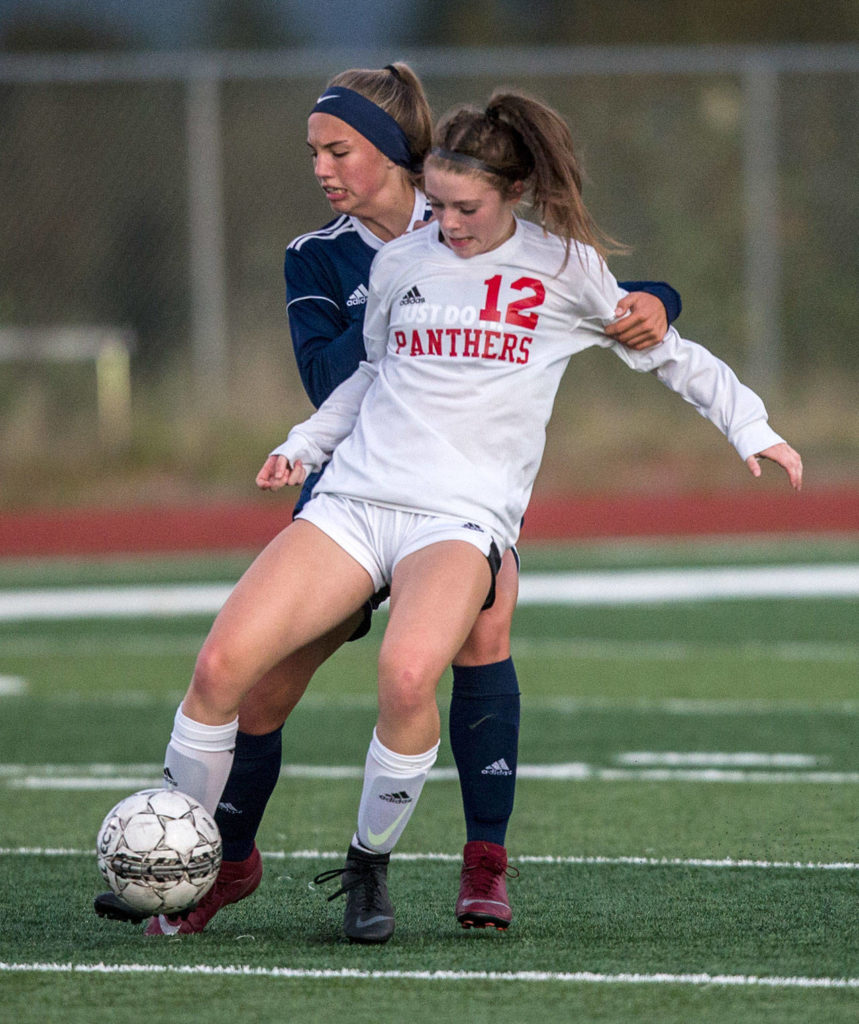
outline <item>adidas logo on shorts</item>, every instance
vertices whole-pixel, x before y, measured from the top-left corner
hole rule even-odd
[[[366,304],[368,296],[368,291],[365,285],[362,283],[359,287],[354,290],[347,300],[347,306],[354,306]]]

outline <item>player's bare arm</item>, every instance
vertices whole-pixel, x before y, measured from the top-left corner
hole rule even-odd
[[[753,476],[760,477],[762,473],[760,463],[762,459],[773,461],[782,467],[788,475],[789,481],[794,490],[801,491],[803,467],[800,455],[788,443],[778,443],[746,459],[746,463]]]
[[[303,484],[307,475],[305,468],[300,460],[297,460],[293,467],[284,455],[270,455],[257,475],[256,484],[260,489],[275,491],[285,486],[297,486]]]
[[[668,329],[667,313],[662,301],[656,296],[647,292],[633,292],[621,299],[618,304],[615,314],[619,319],[606,327],[605,333],[614,340],[632,349],[643,350],[650,348],[662,341]]]

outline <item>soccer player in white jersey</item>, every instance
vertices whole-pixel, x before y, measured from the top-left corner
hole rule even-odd
[[[301,378],[313,404],[319,406],[337,385],[350,376],[364,358],[363,324],[370,264],[383,245],[431,216],[416,176],[431,143],[431,114],[419,78],[401,62],[383,69],[353,69],[334,76],[308,120],[308,142],[317,179],[337,217],[322,228],[295,239],[286,250],[285,270],[290,331]],[[504,885],[506,828],[513,807],[519,718],[518,680],[510,653],[510,625],[518,587],[518,572],[513,552],[507,551],[498,577],[494,606],[481,614],[453,662],[453,688],[450,713],[451,745],[460,774],[467,833],[456,916],[467,926],[507,926],[512,916]],[[371,608],[367,607],[268,671],[242,702],[232,768],[216,812],[224,843],[224,861],[216,884],[193,911],[182,916],[153,918],[145,928],[148,935],[200,932],[219,909],[250,895],[259,884],[263,867],[254,837],[280,772],[282,725],[303,693],[315,669],[345,641],[368,631]],[[639,348],[658,342],[679,312],[679,296],[661,282],[629,282],[617,308],[627,316],[607,328],[620,342]],[[140,918],[109,893],[95,900],[99,913],[124,919]],[[359,864],[370,887],[378,870],[376,861]],[[310,498],[315,476],[305,483],[296,511]],[[489,773],[486,767],[504,765]]]
[[[581,201],[579,172],[568,128],[554,111],[518,93],[495,94],[486,110],[461,108],[444,120],[425,166],[425,188],[436,218],[427,230],[395,240],[378,254],[372,268],[364,330],[367,360],[266,462],[257,478],[263,489],[300,483],[309,469],[331,462],[312,499],[243,579],[208,640],[199,681],[225,698],[236,681],[216,667],[247,630],[254,596],[267,582],[304,569],[309,551],[339,579],[338,598],[347,605],[385,582],[391,585],[391,610],[379,660],[379,715],[366,762],[364,787],[344,877],[348,889],[355,857],[386,859],[410,817],[436,753],[440,731],[434,690],[440,673],[489,594],[498,552],[514,544],[539,465],[556,388],[571,356],[593,346],[609,348],[633,369],[651,372],[723,431],[755,477],[760,475],[760,458],[781,464],[795,490],[802,486],[801,457],[769,426],[764,405],[723,362],[671,329],[660,345],[645,352],[630,351],[608,340],[603,326],[614,318],[619,288],[604,262],[601,236]],[[393,912],[380,871],[377,891],[345,918],[346,933],[361,919],[377,925],[376,942],[393,932]],[[304,627],[329,613],[330,587],[319,585],[322,602],[302,607]],[[188,713],[213,714],[211,698],[199,699],[194,681],[185,702]],[[539,216],[539,225],[518,219],[513,210],[527,197]],[[295,599],[282,592],[283,620]]]

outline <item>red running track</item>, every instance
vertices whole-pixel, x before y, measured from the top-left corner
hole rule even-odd
[[[542,497],[533,501],[528,511],[522,535],[523,542],[630,537],[668,537],[692,535],[859,533],[859,490],[834,490],[822,492],[784,493],[744,491],[714,495],[623,495],[579,497]],[[0,514],[0,557],[198,552],[203,551],[258,550],[290,520],[291,504],[273,497],[245,503],[215,503],[191,507],[159,506],[116,508],[33,509]]]

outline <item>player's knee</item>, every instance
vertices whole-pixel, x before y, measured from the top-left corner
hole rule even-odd
[[[506,600],[502,599],[479,615],[469,635],[454,660],[454,664],[464,666],[474,666],[490,664],[510,658],[510,633],[512,621],[512,607]]]
[[[197,702],[214,712],[221,713],[234,712],[237,708],[242,695],[235,685],[236,671],[228,652],[219,644],[207,640],[198,655],[191,682],[190,690]]]
[[[379,667],[379,704],[386,714],[401,721],[407,721],[423,715],[429,705],[434,703],[437,681],[429,667],[415,654],[408,658],[389,652],[380,654]]]

